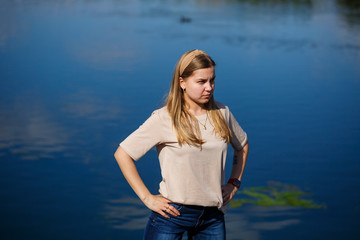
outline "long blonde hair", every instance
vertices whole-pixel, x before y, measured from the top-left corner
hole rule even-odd
[[[216,66],[215,62],[205,52],[197,50],[192,50],[183,54],[177,63],[174,72],[172,82],[166,103],[167,109],[172,120],[172,124],[175,130],[180,146],[185,143],[199,147],[206,142],[201,137],[198,121],[194,115],[190,113],[185,104],[184,94],[180,86],[179,78],[181,77],[184,79],[192,75],[195,70],[207,68]],[[227,142],[230,142],[231,134],[229,127],[225,120],[223,115],[215,102],[213,95],[205,105],[206,110],[207,109],[208,113],[214,127],[215,133]],[[194,55],[194,51],[198,51],[185,68],[182,64],[184,60],[190,54]],[[180,71],[181,68],[182,74]]]

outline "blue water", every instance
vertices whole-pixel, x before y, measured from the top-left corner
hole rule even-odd
[[[275,1],[244,0],[212,1],[47,1],[43,0],[21,1],[5,1],[0,2],[0,206],[2,239],[140,239],[149,212],[136,197],[124,179],[113,157],[118,144],[147,118],[155,108],[161,107],[169,87],[172,72],[176,62],[183,52],[197,48],[207,51],[217,63],[215,99],[228,105],[249,136],[250,152],[242,187],[266,186],[269,181],[276,181],[296,186],[310,194],[313,201],[328,206],[323,209],[302,209],[287,207],[263,207],[251,205],[229,210],[226,215],[228,239],[359,239],[360,194],[360,8],[357,1]],[[151,150],[137,165],[142,178],[153,193],[157,193],[160,173],[155,151]],[[190,18],[190,22],[181,22],[182,17]]]

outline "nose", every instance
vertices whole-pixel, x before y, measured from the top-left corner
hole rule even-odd
[[[213,83],[209,81],[206,83],[205,90],[208,91],[212,91],[214,87]]]

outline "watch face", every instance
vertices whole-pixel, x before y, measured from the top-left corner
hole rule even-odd
[[[241,183],[238,179],[234,179],[234,185],[235,185],[239,188],[241,184]]]
[[[237,180],[239,179],[234,179],[234,183],[238,186],[242,185],[241,184],[241,181]]]
[[[235,178],[230,178],[232,179],[229,179],[228,183],[230,183],[235,186],[235,187],[240,188],[241,184],[241,180],[240,182],[239,180]]]

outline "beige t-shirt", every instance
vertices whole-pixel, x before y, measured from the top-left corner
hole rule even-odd
[[[216,135],[210,119],[206,114],[197,116],[201,133],[202,139],[206,141],[201,147],[191,146],[187,144],[179,145],[177,139],[175,131],[173,129],[171,119],[166,107],[154,111],[150,117],[135,131],[119,144],[133,159],[137,161],[148,151],[154,146],[156,146],[160,163],[162,179],[160,186],[159,192],[165,197],[176,203],[203,206],[216,206],[221,209],[223,203],[221,187],[225,182],[225,166],[228,144],[222,139]],[[241,150],[247,142],[247,136],[229,110],[227,106],[217,103],[228,124],[232,134],[231,144],[235,150]]]

